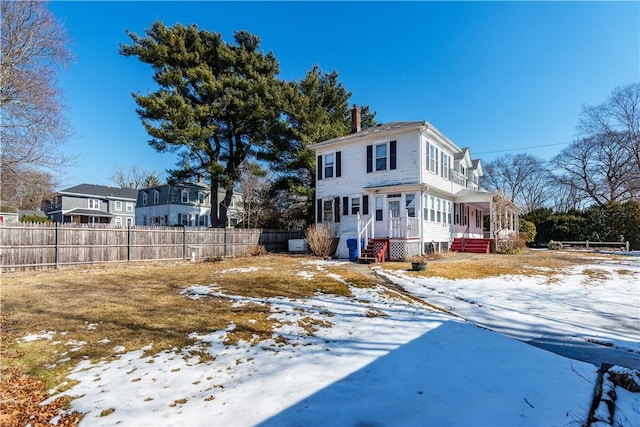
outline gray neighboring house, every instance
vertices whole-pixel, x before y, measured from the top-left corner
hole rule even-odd
[[[172,184],[167,184],[143,189],[139,191],[136,208],[136,225],[151,226],[172,226],[179,225],[187,227],[211,227],[211,188],[200,177],[197,182],[183,182]],[[240,194],[235,193],[228,209],[228,227],[235,227],[243,218],[242,198]],[[224,199],[224,191],[218,191],[218,200]]]
[[[138,190],[131,188],[121,188],[88,184],[81,184],[56,193],[47,211],[47,216],[57,222],[65,223],[108,224],[121,226],[135,225],[135,210]]]

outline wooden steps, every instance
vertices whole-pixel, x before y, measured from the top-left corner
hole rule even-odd
[[[473,253],[482,253],[487,254],[491,252],[491,245],[494,239],[476,238],[470,238],[464,239],[464,243],[462,238],[454,238],[453,242],[450,249],[451,251]]]
[[[359,263],[370,263],[383,262],[388,259],[389,255],[388,253],[389,243],[389,239],[378,238],[380,239],[370,239],[366,246],[359,255],[358,260]]]

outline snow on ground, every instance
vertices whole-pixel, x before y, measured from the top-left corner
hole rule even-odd
[[[250,299],[227,295],[239,304],[250,301],[270,304],[272,316],[281,322],[276,334],[289,338],[286,345],[271,339],[254,346],[243,344],[224,346],[225,335],[235,326],[204,335],[193,334],[194,346],[150,355],[140,351],[126,352],[113,362],[81,362],[69,378],[79,382],[63,394],[80,397],[72,401],[71,410],[87,413],[81,425],[95,425],[308,426],[550,426],[579,425],[586,420],[594,389],[597,366],[563,357],[477,326],[453,316],[431,310],[421,304],[391,297],[388,288],[380,286],[372,289],[353,288],[354,298],[320,294],[308,299]],[[527,318],[517,317],[519,310],[541,310],[528,299],[549,300],[554,314],[537,318],[538,327],[555,330],[562,295],[549,291],[563,285],[540,283],[531,278],[503,278],[483,283],[495,300],[479,300],[475,305],[497,306],[497,314],[515,316],[512,330],[525,331]],[[578,316],[563,323],[577,329],[580,320],[593,321],[576,302],[584,296],[592,310],[597,304],[591,298],[614,298],[627,288],[609,278],[596,285],[586,285],[577,279],[566,279],[565,300],[571,296]],[[446,282],[408,278],[401,274],[390,277],[425,297],[439,294],[427,288],[438,286],[459,292],[475,286],[464,281]],[[638,393],[624,393],[615,417],[621,425],[640,426],[640,399]],[[589,330],[584,335],[610,338],[633,348],[633,337],[618,329],[612,338],[603,327]],[[308,316],[324,324],[313,337],[306,336],[295,322]],[[185,297],[224,295],[215,285],[203,287],[197,285],[184,291]],[[582,285],[594,290],[604,286],[598,294],[572,295]],[[214,359],[200,363],[196,351],[206,350]],[[322,274],[322,265],[317,263],[312,274]]]
[[[578,358],[598,364],[605,362],[616,364],[621,363],[633,369],[640,369],[640,260],[632,258],[622,260],[601,257],[596,264],[587,264],[568,269],[563,274],[545,275],[529,277],[515,275],[473,280],[453,280],[418,277],[402,272],[383,272],[387,277],[413,294],[434,304],[447,309],[476,324],[521,340],[555,349],[564,346],[582,354],[577,354]],[[606,360],[612,352],[602,345],[611,346],[620,350],[611,360]]]

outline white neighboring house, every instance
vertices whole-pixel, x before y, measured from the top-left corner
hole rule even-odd
[[[184,182],[173,184],[166,184],[139,190],[136,211],[136,225],[149,226],[171,226],[180,225],[188,227],[211,227],[211,193],[210,186],[199,177],[197,182]],[[242,195],[234,193],[231,204],[228,208],[228,227],[234,227],[243,220]],[[224,191],[218,190],[218,200],[224,199]]]
[[[390,259],[400,260],[410,256],[433,250],[448,249],[488,253],[492,240],[498,232],[509,233],[517,230],[517,210],[514,206],[496,213],[496,195],[479,187],[479,178],[483,175],[481,161],[472,159],[468,148],[461,149],[429,123],[424,121],[390,123],[360,130],[360,112],[356,107],[352,112],[352,134],[317,143],[311,147],[317,155],[316,200],[316,222],[331,224],[340,240],[335,256],[342,258],[349,257],[348,239],[356,239],[368,246],[369,251],[362,251],[362,257],[371,257],[370,251],[375,248],[375,260]],[[485,230],[484,219],[487,215],[489,225]],[[496,222],[502,230],[494,230]],[[500,216],[501,221],[495,222],[496,215]]]

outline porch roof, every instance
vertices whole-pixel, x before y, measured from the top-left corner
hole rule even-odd
[[[77,208],[63,213],[63,214],[68,216],[71,215],[75,215],[93,217],[114,217],[115,215],[109,213],[104,211],[98,210]]]
[[[455,194],[455,203],[489,203],[493,201],[494,194],[487,191],[475,191],[464,189]]]

